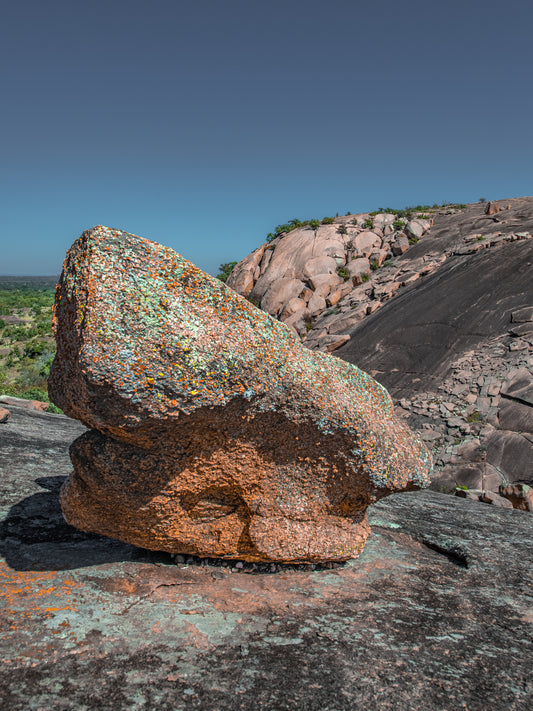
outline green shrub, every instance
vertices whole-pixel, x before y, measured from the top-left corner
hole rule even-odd
[[[405,221],[401,219],[395,219],[393,223],[393,229],[396,231],[400,231],[404,229],[405,225]]]
[[[350,278],[350,274],[347,268],[345,267],[339,267],[337,270],[337,274],[345,281],[346,281]]]
[[[46,347],[47,347],[47,343],[43,341],[37,342],[31,340],[28,344],[27,342],[24,349],[23,356],[27,358],[33,359],[42,354]]]
[[[343,224],[342,224],[338,226],[337,232],[342,235],[346,235],[348,232],[346,226]]]
[[[43,402],[48,402],[49,400],[48,394],[45,390],[38,388],[34,387],[26,390],[20,394],[21,399],[33,400],[37,400]]]
[[[320,225],[320,221],[316,219],[311,219],[313,220],[309,220],[308,224],[312,229],[316,231],[318,229]]]
[[[378,267],[380,266],[378,261],[373,261],[370,266],[371,266],[372,271],[375,271],[380,268]]]
[[[367,218],[364,223],[364,227],[367,229],[372,229],[373,225],[373,221],[371,218]]]
[[[322,222],[323,225],[333,224],[335,218],[333,217],[324,217],[321,222]]]
[[[418,238],[413,236],[409,238],[409,244],[412,245],[417,244],[419,240],[418,239]]]
[[[479,411],[475,410],[466,418],[466,422],[471,423],[475,423],[480,421],[481,419],[481,414]]]
[[[370,278],[370,275],[366,274],[365,274],[363,275],[362,276],[362,282],[368,282]]]

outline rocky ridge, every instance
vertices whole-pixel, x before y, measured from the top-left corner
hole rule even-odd
[[[421,240],[432,235],[432,227],[437,217],[462,213],[465,209],[452,207],[435,210],[431,214],[417,213],[410,221],[393,213],[365,213],[334,218],[334,222],[314,228],[307,226],[296,229],[262,245],[234,267],[227,281],[229,286],[284,323],[301,337],[308,348],[332,352],[348,341],[352,329],[406,287],[434,272],[451,256],[474,254],[488,248],[497,248],[508,242],[531,239],[530,230],[517,231],[494,228],[505,221],[488,216],[483,232],[474,230],[463,235],[441,249],[434,245],[429,250],[411,249]],[[501,211],[501,207],[489,202],[483,212],[494,214]],[[505,203],[505,210],[512,210],[512,200]]]
[[[495,494],[512,483],[533,484],[533,439],[531,390],[533,364],[533,292],[531,234],[533,230],[533,198],[518,198],[499,202],[436,210],[429,221],[412,220],[398,233],[393,215],[374,215],[372,229],[384,253],[380,268],[371,269],[365,264],[365,282],[353,269],[353,253],[348,248],[334,252],[338,271],[351,267],[345,283],[338,274],[307,279],[303,286],[309,291],[322,282],[330,287],[322,310],[314,311],[293,301],[277,306],[276,316],[297,331],[308,348],[332,352],[361,366],[387,387],[401,413],[433,450],[436,471],[432,486],[440,491],[451,491],[458,485]],[[348,224],[351,234],[342,237],[353,246],[368,229],[369,214],[339,218],[312,239],[314,252],[330,250],[334,230]],[[249,291],[250,298],[259,297],[277,250],[281,256],[300,243],[307,230],[299,229],[277,239],[272,256],[260,259],[261,273]],[[304,279],[307,262],[315,263],[300,246],[289,265],[287,274]],[[287,277],[277,277],[261,300],[262,309],[282,301],[283,290],[274,293]],[[236,288],[250,269],[249,257],[236,266],[228,282]],[[302,302],[309,296],[305,290],[297,298]],[[419,226],[417,238],[406,239]],[[372,259],[359,253],[355,261]],[[278,259],[276,274],[283,272]],[[290,315],[291,303],[299,308]],[[258,249],[265,255],[270,245]],[[316,305],[315,294],[307,302]]]

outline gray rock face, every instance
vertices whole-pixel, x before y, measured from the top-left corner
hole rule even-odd
[[[0,429],[2,518],[0,529],[3,592],[24,591],[11,597],[0,641],[0,655],[9,671],[0,678],[0,692],[5,708],[154,708],[238,710],[254,705],[275,709],[401,711],[467,708],[471,711],[526,711],[533,704],[533,622],[529,595],[533,584],[531,514],[428,492],[402,494],[385,499],[369,509],[373,532],[361,557],[349,564],[324,568],[219,565],[190,557],[179,561],[98,536],[85,534],[65,525],[59,507],[58,488],[71,467],[67,452],[69,442],[84,428],[63,416],[13,409],[10,421]]]

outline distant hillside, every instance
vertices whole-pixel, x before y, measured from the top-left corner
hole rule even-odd
[[[42,289],[55,288],[56,285],[59,279],[59,275],[45,276],[12,276],[0,275],[0,289],[22,289],[26,288],[37,289]]]

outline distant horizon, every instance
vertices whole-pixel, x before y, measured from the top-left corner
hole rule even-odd
[[[40,278],[45,279],[60,278],[62,269],[55,274],[27,273],[0,273],[0,279],[7,278]],[[521,195],[519,196],[507,197],[484,199],[484,198],[464,203],[459,200],[453,203],[444,202],[440,205],[451,204],[463,204],[467,205],[482,204],[492,202],[498,202],[515,199],[524,199],[529,197],[533,197],[533,195]],[[267,240],[263,240],[262,242],[257,243],[255,247],[249,252],[243,255],[239,259],[235,260],[239,262],[251,253],[255,249],[265,242]],[[381,206],[383,208],[388,208],[400,210],[401,209],[406,209],[410,207],[414,207],[414,205],[408,205],[401,207],[397,206],[393,207],[389,205]],[[362,215],[376,211],[374,210],[365,210],[367,211],[349,213],[355,215]],[[216,273],[210,272],[203,269],[197,264],[196,264],[201,270],[216,277]],[[430,205],[424,205],[427,207],[431,207],[438,203],[433,203]],[[339,216],[346,216],[346,212],[341,214],[339,211]],[[300,216],[304,219],[308,219],[308,216]],[[284,224],[281,220],[279,224]],[[218,268],[214,271],[218,272]],[[181,255],[186,258],[186,255]],[[229,261],[236,261],[230,259]],[[286,219],[292,219],[291,217]]]

